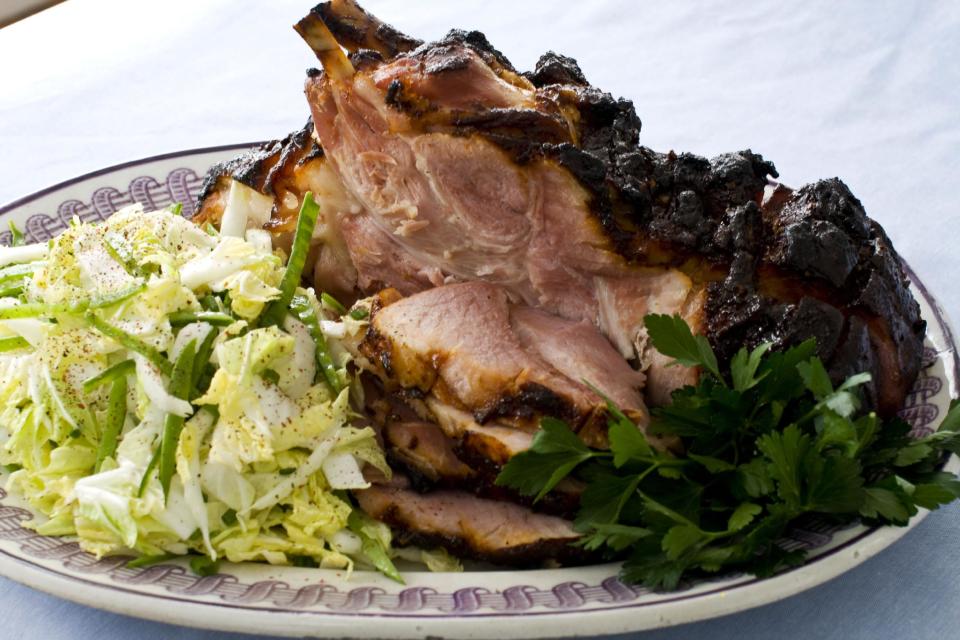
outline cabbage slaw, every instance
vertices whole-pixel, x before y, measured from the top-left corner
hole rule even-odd
[[[258,228],[265,204],[236,182],[219,231],[202,229],[179,215],[179,207],[148,213],[139,205],[127,207],[99,225],[74,221],[64,233],[46,243],[0,248],[0,462],[12,471],[7,485],[46,517],[29,524],[42,534],[76,536],[82,548],[97,555],[137,552],[140,565],[175,555],[194,554],[193,569],[203,572],[219,559],[352,569],[357,562],[400,580],[390,557],[414,555],[433,569],[457,569],[457,562],[444,553],[393,549],[389,528],[352,507],[347,490],[368,487],[360,468],[366,463],[389,477],[391,473],[372,429],[351,425],[359,389],[347,371],[351,356],[341,341],[364,330],[364,318],[298,285],[319,207],[306,195],[289,260],[272,247],[271,236]]]

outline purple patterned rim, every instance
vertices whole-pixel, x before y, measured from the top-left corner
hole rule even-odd
[[[164,160],[168,160],[188,156],[227,151],[240,151],[250,149],[265,143],[261,142],[240,143],[197,148],[176,152],[170,152],[146,157],[109,166],[74,177],[19,198],[0,206],[0,216],[40,198],[65,188],[99,176],[110,174],[120,170]]]
[[[40,535],[19,525],[32,514],[25,509],[0,503],[0,539],[18,541],[21,551],[34,558],[59,561],[69,574],[0,548],[0,553],[22,565],[81,584],[129,594],[230,609],[252,609],[268,612],[347,616],[423,618],[526,616],[646,607],[700,598],[719,592],[730,592],[761,582],[753,577],[731,585],[729,575],[699,582],[693,587],[721,583],[715,588],[639,602],[647,590],[622,584],[613,574],[595,585],[570,580],[543,589],[523,583],[492,591],[485,587],[466,587],[444,594],[431,587],[411,587],[392,593],[378,587],[360,586],[342,591],[327,581],[296,588],[278,579],[245,583],[227,573],[201,578],[176,565],[168,564],[139,569],[125,568],[127,558],[112,557],[98,560],[80,550],[76,543]],[[87,204],[71,199],[58,206],[59,219],[41,214],[31,215],[38,240],[61,229],[72,214],[87,219],[100,219],[136,198],[156,207],[156,193],[164,203],[186,195],[194,197],[201,181],[194,170],[182,167],[171,170],[162,184],[153,176],[135,178],[126,191],[101,186]],[[54,185],[0,207],[0,217],[41,198],[87,180],[137,166],[196,155],[242,150],[255,143],[218,146],[158,155],[101,169]],[[919,431],[928,430],[937,418],[938,408],[926,401],[943,389],[943,379],[923,374],[914,388],[902,415]],[[960,359],[954,347],[953,334],[941,307],[908,266],[908,277],[932,311],[932,318],[952,351],[953,382],[960,380]],[[814,525],[791,533],[790,542],[797,547],[815,548],[826,544],[839,529]],[[815,557],[808,564],[780,573],[786,575],[830,557],[866,539],[878,530],[871,527]],[[164,595],[131,589],[122,585],[157,585],[165,589]],[[79,577],[76,573],[107,575],[115,584],[106,584]],[[939,354],[927,348],[924,361],[935,361]],[[198,600],[197,596],[218,596],[220,601]],[[547,611],[529,611],[540,606]],[[7,493],[0,490],[0,502]],[[441,615],[420,612],[435,611]]]

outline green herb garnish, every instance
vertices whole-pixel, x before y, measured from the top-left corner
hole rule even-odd
[[[648,315],[645,320],[649,337],[657,350],[682,365],[702,368],[699,384],[674,391],[670,405],[653,410],[648,432],[670,444],[655,448],[626,416],[610,403],[609,451],[590,450],[564,423],[546,417],[529,450],[514,457],[504,468],[496,482],[539,499],[570,474],[586,482],[574,527],[584,535],[576,544],[612,558],[625,558],[621,577],[626,581],[663,589],[675,589],[685,575],[739,570],[765,576],[803,561],[804,552],[777,546],[790,524],[802,517],[815,516],[842,523],[859,519],[872,524],[905,525],[919,508],[933,509],[960,497],[960,479],[938,470],[946,451],[960,452],[960,405],[955,404],[936,433],[919,439],[910,438],[910,425],[898,418],[883,421],[874,413],[861,413],[859,387],[871,380],[868,374],[854,375],[835,388],[811,340],[782,352],[769,352],[770,344],[739,351],[723,373],[706,338],[694,335],[680,316]]]

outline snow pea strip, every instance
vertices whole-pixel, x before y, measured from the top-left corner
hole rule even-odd
[[[182,556],[174,554],[159,554],[155,555],[144,555],[129,561],[125,566],[132,569],[148,567],[157,564],[177,559]]]
[[[12,336],[0,338],[0,353],[27,348],[31,345],[26,340],[20,336]]]
[[[0,297],[18,297],[23,293],[25,284],[22,280],[16,284],[4,288],[0,287]]]
[[[194,393],[199,395],[202,391],[197,387],[199,386],[207,365],[209,363],[214,347],[214,342],[218,336],[217,330],[210,330],[197,349],[193,364],[190,389],[192,398]]]
[[[26,303],[15,306],[8,307],[0,309],[0,320],[26,318],[36,317],[44,315],[50,315],[56,313],[68,313],[74,305],[69,305],[57,304],[53,305],[40,303]]]
[[[343,386],[338,374],[314,308],[306,297],[297,295],[290,301],[290,309],[294,314],[308,329],[314,341],[316,362],[326,381],[336,395],[342,390]]]
[[[219,569],[220,560],[214,560],[206,556],[193,556],[189,561],[189,566],[192,572],[201,577],[205,577],[217,574]]]
[[[305,195],[298,217],[297,225],[289,259],[280,284],[280,296],[269,305],[260,320],[260,326],[278,325],[282,323],[294,294],[296,288],[300,283],[314,229],[316,225],[319,213],[319,206],[314,199],[312,193],[308,191]]]
[[[158,446],[148,463],[138,488],[137,497],[143,497],[151,476],[158,464],[161,448]]]
[[[138,277],[142,275],[141,270],[135,265],[131,256],[122,254],[120,250],[107,238],[103,243],[104,248],[108,255],[124,269],[130,276]]]
[[[363,520],[364,516],[355,510],[348,516],[347,528],[360,538],[362,544],[361,551],[374,566],[378,570],[387,577],[401,584],[406,584],[381,543],[366,533]]]
[[[110,307],[125,301],[146,290],[146,283],[142,283],[121,291],[92,298],[88,302],[88,306],[83,310],[90,309],[101,309]]]
[[[83,383],[83,391],[88,394],[94,389],[101,385],[111,382],[118,378],[127,376],[135,371],[135,362],[130,358],[109,367],[103,371],[87,379]]]
[[[141,292],[146,288],[146,284],[140,284],[131,288],[115,293],[65,304],[28,303],[0,309],[0,319],[9,319],[26,318],[50,315],[59,313],[68,314],[80,314],[93,310],[107,308],[125,301]]]
[[[11,246],[21,246],[25,244],[25,237],[21,230],[17,227],[15,223],[11,220],[9,223],[9,227],[11,234]]]
[[[95,473],[100,471],[104,460],[115,455],[118,444],[118,439],[126,417],[127,380],[125,375],[118,375],[113,381],[110,392],[104,430],[98,447],[95,465]]]
[[[169,314],[168,318],[172,326],[177,327],[181,327],[196,322],[204,322],[216,326],[227,326],[237,321],[228,314],[217,312],[203,311],[199,312],[191,311],[179,311]]]
[[[128,350],[138,353],[159,368],[161,372],[168,376],[172,375],[174,367],[157,349],[145,343],[137,337],[107,323],[92,312],[88,312],[85,316],[86,321],[103,335],[113,340]]]
[[[158,467],[158,474],[165,498],[168,496],[171,482],[175,469],[175,459],[177,447],[184,423],[184,417],[171,414],[167,414],[165,418]],[[187,401],[193,385],[193,370],[197,345],[195,340],[191,340],[177,358],[172,371],[169,391],[173,396]]]
[[[17,264],[1,269],[0,270],[0,284],[6,284],[11,281],[20,280],[34,273],[36,265],[35,263],[27,263],[25,264]]]
[[[210,312],[221,312],[223,309],[219,299],[215,296],[211,294],[207,294],[199,299],[199,301],[204,310]]]
[[[332,308],[337,314],[342,316],[347,311],[345,307],[335,298],[331,295],[323,291],[320,296],[321,301]]]

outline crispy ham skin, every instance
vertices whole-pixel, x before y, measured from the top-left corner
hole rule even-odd
[[[624,408],[643,427],[648,407],[667,404],[674,389],[697,382],[697,370],[674,366],[649,343],[642,320],[649,313],[680,314],[727,362],[739,349],[770,341],[779,350],[813,337],[834,382],[864,370],[872,374],[866,402],[886,417],[898,411],[919,372],[925,328],[899,256],[884,232],[840,179],[834,178],[792,189],[778,183],[775,166],[749,149],[706,159],[689,153],[660,153],[639,145],[640,121],[631,103],[591,87],[574,60],[549,51],[531,72],[521,73],[478,32],[452,31],[438,42],[422,43],[373,18],[351,0],[318,4],[296,27],[324,68],[309,70],[304,88],[312,117],[303,130],[211,169],[198,206],[199,221],[218,223],[232,178],[275,198],[270,228],[281,247],[288,245],[305,191],[313,191],[322,208],[306,275],[311,284],[347,302],[375,295],[368,333],[356,347],[357,361],[377,386],[366,407],[392,462],[408,475],[356,493],[362,509],[395,527],[402,542],[442,545],[465,556],[515,564],[535,564],[551,557],[573,562],[571,526],[492,484],[503,463],[529,447],[543,416],[562,418],[592,447],[607,446],[605,401],[585,381]],[[534,506],[565,517],[574,512],[581,487],[569,482]]]

